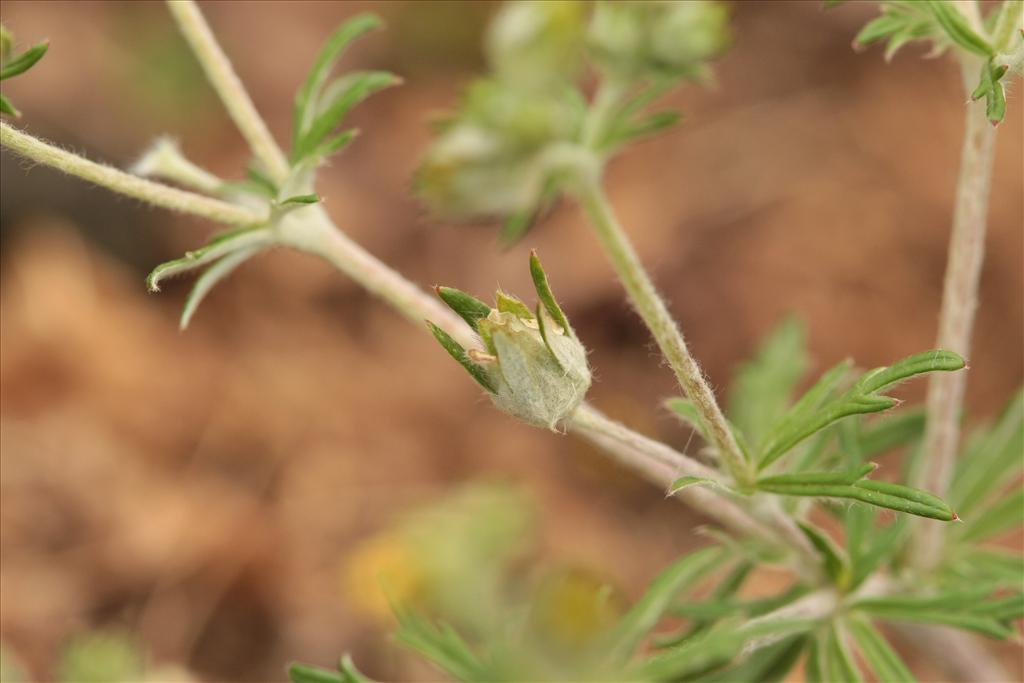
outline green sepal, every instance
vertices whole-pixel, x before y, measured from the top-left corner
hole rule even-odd
[[[566,334],[575,337],[574,333],[564,313],[558,304],[551,290],[548,279],[536,252],[531,250],[530,263],[530,270],[534,285],[540,301],[556,323],[562,327]]]
[[[46,53],[49,46],[48,42],[42,42],[28,49],[24,52],[16,57],[6,62],[0,69],[0,81],[7,79],[25,72],[37,63]]]
[[[535,315],[522,301],[515,297],[499,290],[496,294],[496,309],[500,312],[510,313],[521,319],[534,319]]]
[[[429,321],[426,321],[428,328],[442,346],[483,388],[492,393],[497,392],[493,380],[486,370],[471,359],[465,349],[447,333],[439,327]]]
[[[437,286],[435,291],[445,304],[457,314],[475,331],[479,332],[479,321],[487,317],[492,310],[490,306],[469,294],[451,287]]]
[[[565,367],[559,359],[550,342],[549,335],[548,326],[545,320],[545,313],[541,303],[539,301],[536,306],[536,320],[538,327],[538,331],[546,348],[560,368],[564,371]]]

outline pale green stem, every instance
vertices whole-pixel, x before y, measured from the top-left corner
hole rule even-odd
[[[266,222],[267,217],[237,205],[203,196],[139,177],[112,167],[89,160],[38,139],[15,128],[4,122],[0,122],[0,144],[23,157],[112,190],[120,194],[135,198],[160,207],[200,216],[219,223],[242,226],[250,226]]]
[[[232,119],[271,179],[280,185],[287,179],[290,167],[284,154],[272,136],[226,56],[210,29],[196,3],[191,0],[167,0],[168,8]]]
[[[582,180],[579,192],[581,201],[590,218],[591,224],[635,308],[649,329],[676,377],[686,397],[694,403],[708,429],[710,439],[728,470],[742,489],[752,486],[753,474],[742,453],[710,386],[705,379],[698,364],[689,351],[682,334],[643,266],[632,244],[620,225],[596,177],[587,177]]]
[[[984,244],[994,151],[995,129],[987,119],[982,102],[967,105],[965,129],[936,346],[969,358],[971,336],[978,299],[978,287],[984,255]],[[927,417],[923,446],[924,461],[919,469],[915,485],[943,498],[947,493],[954,468],[960,433],[960,418],[967,375],[963,373],[933,373],[929,378],[926,403]],[[927,570],[935,567],[941,561],[946,525],[922,519],[916,522],[919,531],[914,536],[915,551],[910,556],[915,567]],[[965,55],[960,62],[966,92],[973,90],[980,62],[977,58]]]

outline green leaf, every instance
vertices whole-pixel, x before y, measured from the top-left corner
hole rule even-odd
[[[345,683],[374,683],[374,681],[362,673],[358,670],[349,654],[345,654],[341,659],[339,663],[339,669],[343,676]]]
[[[669,410],[685,424],[695,431],[699,433],[705,440],[709,440],[708,434],[698,410],[693,402],[687,399],[678,397],[674,397],[666,400],[664,404]]]
[[[673,495],[691,486],[699,485],[717,487],[722,487],[721,482],[706,477],[686,476],[677,479],[672,482],[669,491],[669,495]]]
[[[989,429],[979,431],[972,435],[965,452],[958,462],[956,473],[950,488],[950,500],[965,517],[969,518],[987,502],[1001,498],[999,492],[1011,481],[1019,477],[1024,465],[1021,455],[1024,451],[1024,390],[1018,390],[1008,403],[997,423]]]
[[[847,550],[850,555],[853,573],[850,584],[851,590],[858,586],[879,567],[891,561],[899,550],[901,543],[909,529],[907,517],[897,516],[894,521],[885,526],[874,525],[876,507],[854,503],[847,509]],[[858,523],[859,519],[861,530],[857,531]]]
[[[712,547],[689,554],[670,566],[651,583],[644,595],[618,623],[611,632],[607,656],[613,664],[625,664],[643,640],[662,618],[672,603],[680,593],[693,586],[726,559],[727,555],[721,548]]]
[[[551,316],[568,334],[574,337],[575,335],[564,313],[558,304],[551,290],[548,279],[536,251],[531,251],[530,262],[530,270],[534,285],[540,301]]]
[[[396,640],[417,652],[459,680],[469,681],[492,680],[487,674],[482,662],[470,649],[463,639],[450,625],[443,623],[435,625],[419,614],[403,608],[396,608],[395,613],[399,622],[399,627],[395,635]]]
[[[983,597],[989,590],[986,586],[981,589],[944,594],[932,597],[893,597],[864,599],[853,602],[852,607],[882,619],[907,622],[940,624],[978,632],[993,638],[1004,639],[1011,637],[1014,633],[1013,628],[1005,624],[999,619],[984,613]]]
[[[925,0],[925,4],[936,21],[954,43],[968,51],[983,57],[991,57],[994,53],[992,46],[983,38],[974,32],[961,12],[946,0]]]
[[[810,638],[805,665],[807,683],[826,683],[824,658],[825,650],[823,641],[823,634],[819,633]]]
[[[646,137],[655,135],[678,124],[682,119],[682,115],[675,111],[664,111],[651,114],[641,119],[624,123],[612,129],[600,146],[605,149],[614,147]]]
[[[360,14],[350,19],[340,26],[328,40],[318,55],[307,79],[297,94],[295,103],[293,147],[297,146],[298,140],[308,128],[312,120],[317,99],[334,65],[348,45],[359,36],[382,25],[379,18],[371,14]]]
[[[0,94],[0,112],[16,117],[20,117],[21,113],[17,110],[6,96]]]
[[[732,600],[754,568],[753,562],[746,560],[737,563],[726,577],[716,585],[708,601],[701,603],[687,602],[672,608],[672,614],[690,619],[691,625],[678,633],[656,639],[654,644],[660,648],[675,646],[687,639],[707,631],[719,617],[741,614],[746,614],[747,605],[736,603]],[[703,615],[689,609],[699,606],[709,606],[710,617],[706,611]]]
[[[333,88],[326,92],[323,110],[316,113],[306,130],[297,139],[292,157],[295,164],[309,156],[340,123],[352,108],[373,94],[385,88],[399,84],[401,80],[396,75],[385,72],[370,71],[350,74],[337,82],[340,86],[335,93]]]
[[[290,665],[288,669],[288,676],[292,683],[347,683],[340,673],[321,668],[296,663]]]
[[[868,458],[898,448],[908,445],[918,440],[923,435],[925,423],[925,411],[921,409],[901,410],[898,414],[881,418],[864,424],[859,435],[859,445],[861,457]]]
[[[962,532],[958,529],[960,539],[965,542],[974,542],[986,539],[1017,527],[1024,525],[1024,488],[1020,488],[1005,497],[1001,497],[977,517],[965,520],[964,528]]]
[[[179,323],[179,329],[183,331],[187,329],[193,316],[204,299],[214,286],[229,275],[242,264],[261,250],[261,246],[253,246],[239,249],[223,257],[208,268],[196,281],[186,301]]]
[[[339,152],[348,146],[359,134],[359,129],[350,129],[335,136],[328,138],[317,147],[310,156],[314,158],[321,159],[325,158]]]
[[[463,366],[466,370],[483,388],[492,393],[496,392],[494,381],[486,370],[471,359],[464,348],[441,328],[427,320],[427,327],[438,341],[452,357]]]
[[[829,472],[813,472],[786,474],[760,478],[757,483],[759,488],[764,487],[781,487],[792,486],[796,487],[810,485],[851,485],[861,480],[876,469],[877,465],[873,463],[868,463],[864,465],[850,470]]]
[[[862,679],[842,633],[838,629],[837,625],[833,623],[827,634],[826,639],[823,662],[827,680],[831,683],[859,683]]]
[[[890,397],[876,395],[880,391],[919,374],[937,371],[955,371],[963,368],[965,363],[960,356],[951,352],[938,350],[915,355],[901,360],[888,367],[878,368],[865,373],[851,388],[836,398],[826,398],[844,374],[841,365],[830,370],[772,429],[766,442],[760,464],[763,469],[808,437],[842,418],[852,415],[882,411],[895,406],[898,402]]]
[[[32,47],[13,59],[5,61],[0,71],[0,81],[7,79],[25,72],[33,66],[44,56],[48,49],[48,42],[43,42]]]
[[[848,585],[851,575],[850,561],[830,537],[821,530],[807,522],[797,521],[798,525],[810,542],[821,555],[826,575],[830,577],[835,585],[842,589]]]
[[[959,519],[945,502],[933,495],[923,491],[902,485],[865,479],[851,480],[858,471],[849,472],[792,474],[759,479],[756,486],[758,490],[781,495],[835,498],[846,498],[915,515],[946,521]]]
[[[489,305],[462,291],[454,288],[439,286],[434,289],[438,296],[475,331],[478,331],[478,321],[487,317],[492,310]]]
[[[310,194],[292,196],[285,199],[280,202],[280,205],[308,205],[320,202],[320,198],[316,193]]]
[[[225,233],[215,238],[204,247],[186,253],[184,257],[158,265],[149,275],[146,280],[148,291],[155,292],[159,291],[159,284],[164,278],[186,272],[215,261],[237,250],[267,246],[273,241],[273,236],[267,228],[244,228]]]
[[[877,680],[887,683],[915,683],[916,680],[911,671],[887,641],[883,635],[877,631],[867,619],[855,617],[847,621],[850,634],[864,658],[876,676]]]
[[[752,359],[740,367],[730,393],[728,417],[754,445],[760,445],[770,429],[786,412],[791,402],[796,385],[806,371],[805,332],[804,326],[797,317],[789,317],[772,330],[760,345]]]
[[[759,683],[780,683],[785,680],[807,647],[808,638],[802,635],[788,637],[774,644],[755,650],[740,663],[725,670],[697,678],[692,680],[701,683],[733,683],[751,681]]]

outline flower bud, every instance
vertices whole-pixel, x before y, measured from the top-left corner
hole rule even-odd
[[[438,295],[479,334],[485,349],[467,351],[441,329],[430,324],[431,331],[442,345],[489,393],[496,406],[528,423],[553,429],[580,405],[592,381],[585,349],[578,339],[551,293],[546,276],[534,253],[531,257],[531,272],[540,301],[533,312],[518,299],[498,291],[495,309],[461,291],[449,288],[438,288]]]
[[[574,80],[582,64],[586,4],[578,0],[521,0],[505,3],[490,26],[487,37],[487,51],[492,66],[501,79],[535,91],[557,87],[562,83]]]
[[[704,62],[718,55],[728,43],[727,11],[723,5],[709,0],[691,0],[683,3],[663,0],[634,0],[629,2],[603,2],[596,6],[588,32],[588,42],[598,62],[604,69],[630,78],[645,75],[698,78],[705,68]]]

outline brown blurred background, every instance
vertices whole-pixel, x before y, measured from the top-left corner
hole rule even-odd
[[[512,482],[534,501],[539,528],[532,561],[586,566],[634,594],[666,561],[701,542],[693,530],[703,520],[573,439],[526,427],[496,412],[428,336],[311,257],[277,251],[254,260],[212,294],[185,335],[175,327],[189,277],[148,296],[142,280],[151,267],[201,243],[213,226],[152,209],[4,154],[2,171],[2,358],[0,638],[37,678],[52,678],[58,655],[74,635],[98,628],[130,631],[154,662],[176,664],[201,680],[278,681],[292,658],[326,664],[348,649],[367,672],[385,678],[430,678],[385,637],[391,624],[360,607],[343,579],[350,552],[409,511],[473,480]],[[735,46],[717,67],[717,88],[688,87],[670,98],[687,116],[676,132],[634,148],[613,164],[608,181],[612,198],[710,377],[723,397],[735,367],[785,313],[806,319],[815,372],[849,354],[865,367],[884,363],[933,345],[961,136],[963,97],[955,67],[947,59],[925,60],[911,47],[886,66],[879,49],[856,56],[849,42],[875,6],[853,4],[828,12],[810,2],[734,2]],[[364,134],[323,176],[318,187],[338,225],[388,263],[423,285],[445,282],[484,296],[496,287],[528,293],[527,252],[538,248],[598,373],[591,399],[600,407],[637,428],[682,447],[689,436],[657,407],[675,386],[574,206],[561,206],[518,246],[502,252],[493,227],[436,224],[410,192],[410,175],[430,140],[429,122],[484,65],[478,44],[493,4],[465,2],[373,2],[389,27],[355,46],[343,66],[387,68],[405,76],[405,86],[374,97],[350,117]],[[158,135],[177,136],[191,159],[225,177],[238,177],[248,160],[246,149],[159,3],[6,2],[2,18],[22,46],[50,37],[50,53],[29,75],[4,84],[30,131],[93,157],[124,167]],[[1000,126],[985,271],[967,395],[973,416],[992,416],[1022,381],[1023,317],[1022,99],[1011,96],[1008,119]],[[207,2],[208,18],[279,141],[288,137],[293,93],[329,31],[367,2]],[[1019,649],[1004,654],[1020,676]],[[923,382],[905,392],[919,400]]]

